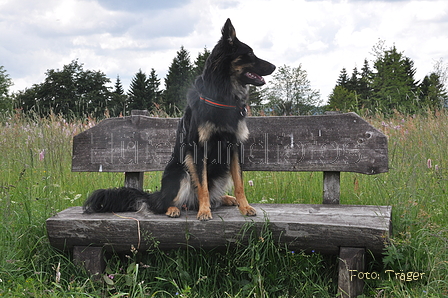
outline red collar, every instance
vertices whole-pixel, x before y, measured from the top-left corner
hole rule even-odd
[[[211,99],[206,97],[200,96],[200,99],[204,101],[206,104],[220,108],[229,109],[234,109],[238,108],[236,106],[228,105],[218,102],[215,101]]]
[[[242,117],[244,117],[248,114],[247,113],[246,105],[244,104],[241,106],[240,107],[231,105],[227,105],[220,102],[215,101],[209,98],[202,96],[198,97],[206,104],[207,104],[214,107],[225,109],[232,109],[238,111]]]

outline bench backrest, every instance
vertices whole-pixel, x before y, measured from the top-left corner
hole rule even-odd
[[[240,147],[243,171],[324,171],[324,203],[339,203],[339,172],[355,172],[365,174],[375,174],[388,172],[388,152],[387,137],[356,114],[352,113],[333,113],[324,115],[312,116],[264,117],[247,117],[247,124],[250,134],[248,141]],[[176,138],[176,132],[179,119],[173,118],[156,118],[147,116],[143,111],[133,111],[133,115],[126,117],[105,119],[95,126],[74,137],[73,150],[72,171],[109,172],[127,172],[127,185],[142,188],[142,172],[163,170],[170,159]],[[218,162],[228,162],[228,156],[222,156]],[[326,192],[329,197],[325,200]]]

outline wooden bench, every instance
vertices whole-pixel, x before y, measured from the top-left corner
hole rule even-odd
[[[242,167],[244,171],[323,171],[323,205],[289,204],[250,204],[257,209],[257,217],[243,217],[236,207],[221,207],[213,212],[213,220],[203,222],[196,220],[195,211],[183,212],[180,218],[169,218],[163,215],[133,213],[107,214],[82,214],[82,207],[72,207],[48,219],[46,223],[50,244],[62,250],[73,249],[74,260],[83,264],[94,274],[103,270],[103,251],[129,252],[131,245],[143,252],[152,243],[147,243],[142,235],[149,235],[158,242],[161,249],[171,249],[188,245],[207,249],[226,245],[234,242],[243,226],[249,222],[259,229],[265,224],[266,216],[275,239],[287,244],[289,249],[311,251],[339,255],[339,291],[343,297],[354,297],[362,293],[363,283],[362,279],[352,278],[349,270],[364,271],[366,250],[380,256],[387,242],[391,229],[391,206],[367,206],[339,205],[340,189],[340,172],[355,172],[369,175],[388,172],[388,156],[387,137],[354,113],[334,113],[326,115],[287,117],[247,117],[247,123],[250,133],[249,140],[240,148],[242,155]],[[171,156],[178,119],[153,118],[147,116],[146,111],[133,111],[132,116],[106,119],[88,130],[74,137],[72,170],[79,172],[85,171],[100,172],[125,172],[125,186],[143,189],[143,172],[163,170]],[[227,157],[222,157],[218,162],[227,162]],[[187,230],[190,237],[184,237]]]

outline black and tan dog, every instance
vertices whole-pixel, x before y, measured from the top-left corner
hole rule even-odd
[[[197,78],[187,97],[188,101],[185,113],[178,126],[176,143],[171,160],[165,168],[160,191],[149,194],[133,188],[105,189],[96,190],[86,201],[84,205],[85,212],[112,212],[135,211],[145,207],[155,213],[164,213],[171,217],[179,217],[182,208],[198,210],[197,217],[200,221],[212,219],[211,209],[220,205],[237,205],[243,215],[256,216],[256,210],[249,205],[244,192],[239,153],[241,149],[241,143],[247,140],[249,133],[245,122],[246,110],[246,101],[248,97],[248,84],[259,86],[266,84],[262,76],[271,74],[275,69],[274,65],[256,57],[252,49],[237,39],[234,27],[228,18],[222,30],[222,36],[207,60],[202,75]],[[233,185],[235,198],[224,194]]]

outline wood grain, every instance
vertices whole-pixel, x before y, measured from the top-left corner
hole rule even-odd
[[[247,171],[317,171],[356,172],[366,174],[375,174],[388,172],[387,137],[356,114],[352,113],[311,116],[267,117],[247,117],[247,124],[250,134],[248,141],[240,147],[242,154],[242,170]],[[106,119],[90,129],[74,137],[72,171],[138,172],[161,171],[170,160],[176,139],[176,130],[179,119],[154,118],[142,115],[135,115],[127,117]],[[221,160],[213,162],[230,163],[224,156]]]
[[[213,211],[213,219],[206,222],[196,220],[196,211],[183,211],[180,218],[170,218],[164,215],[132,213],[121,213],[117,215],[109,213],[84,214],[81,207],[71,207],[46,220],[50,244],[60,249],[70,249],[74,246],[101,246],[107,250],[128,251],[132,245],[140,250],[145,250],[152,246],[152,239],[159,241],[159,247],[163,249],[183,247],[187,245],[205,248],[213,248],[233,243],[240,240],[241,230],[247,224],[259,231],[268,220],[275,240],[288,245],[291,250],[313,251],[328,254],[338,254],[340,246],[351,247],[364,247],[376,254],[381,254],[391,229],[391,206],[318,205],[294,204],[252,204],[257,211],[258,217],[243,217],[237,207],[221,207]]]

